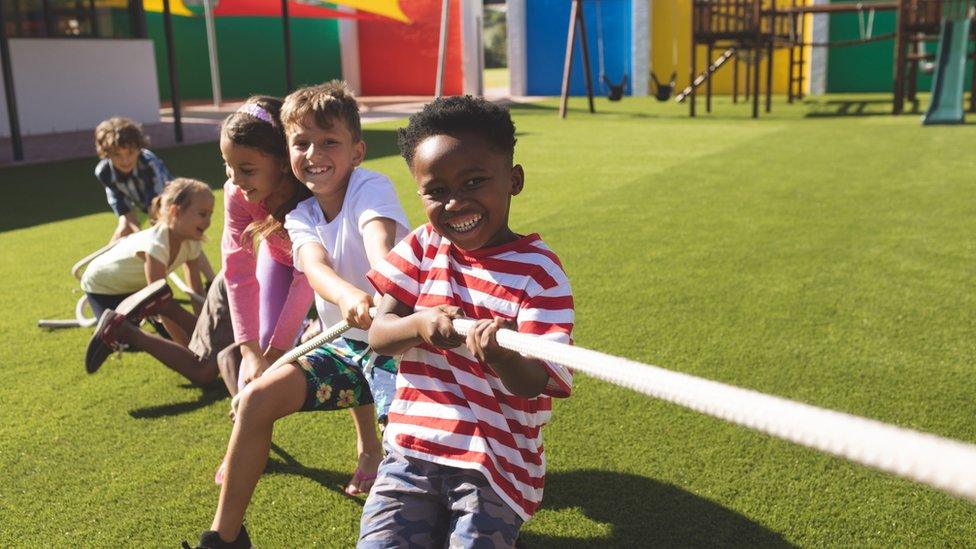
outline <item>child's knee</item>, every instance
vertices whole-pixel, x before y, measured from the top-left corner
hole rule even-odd
[[[242,421],[255,420],[268,420],[272,421],[276,419],[274,411],[277,409],[277,397],[273,387],[255,381],[251,383],[247,389],[241,392],[238,413],[238,420]]]

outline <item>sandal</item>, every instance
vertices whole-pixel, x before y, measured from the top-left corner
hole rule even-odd
[[[347,485],[344,491],[346,495],[355,496],[362,494],[368,494],[374,483],[378,473],[367,474],[363,474],[361,470],[357,467],[352,478]],[[367,484],[364,490],[360,490],[359,487],[365,483]]]

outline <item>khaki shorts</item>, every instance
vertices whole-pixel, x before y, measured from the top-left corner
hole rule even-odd
[[[194,330],[188,345],[189,349],[204,361],[215,361],[219,352],[234,343],[234,335],[224,277],[221,270],[214,279],[204,302]]]

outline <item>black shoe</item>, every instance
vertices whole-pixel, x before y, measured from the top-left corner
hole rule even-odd
[[[111,309],[106,309],[102,314],[97,324],[96,329],[90,340],[86,350],[85,363],[86,371],[90,374],[95,373],[109,356],[123,347],[117,340],[117,330],[119,325],[125,321],[125,317]]]
[[[137,325],[145,318],[155,313],[159,306],[172,298],[173,294],[165,279],[160,279],[148,285],[141,290],[124,299],[115,309],[119,313],[125,316],[127,320]]]
[[[183,549],[250,549],[252,546],[245,527],[242,525],[237,538],[232,542],[226,542],[221,539],[216,531],[207,531],[201,534],[199,544],[196,548],[193,548],[184,540],[182,544]]]

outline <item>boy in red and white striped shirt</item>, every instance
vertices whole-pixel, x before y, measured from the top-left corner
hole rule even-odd
[[[497,345],[497,329],[507,328],[570,344],[574,317],[572,290],[558,258],[536,234],[522,236],[510,230],[508,221],[511,198],[523,190],[523,167],[513,164],[514,126],[507,110],[471,96],[437,99],[411,118],[407,128],[398,131],[401,151],[418,186],[429,223],[412,232],[367,276],[383,296],[368,336],[371,347],[380,354],[403,355],[384,439],[388,451],[363,510],[359,547],[472,545],[476,542],[491,542],[496,546],[514,546],[520,527],[541,504],[545,471],[541,428],[551,416],[551,398],[570,395],[573,374],[561,365],[529,358]],[[462,316],[478,320],[467,339],[454,332],[451,320]]]

